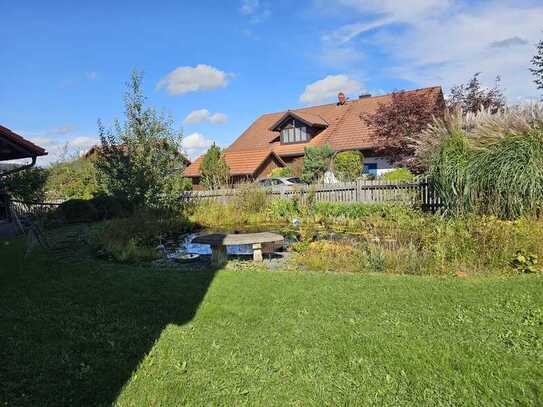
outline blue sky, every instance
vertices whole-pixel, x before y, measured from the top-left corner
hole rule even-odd
[[[466,1],[442,0],[348,0],[266,1],[262,0],[129,2],[96,0],[91,2],[57,1],[4,2],[0,9],[4,21],[0,29],[0,100],[1,124],[46,147],[52,153],[43,163],[56,159],[63,145],[69,143],[70,151],[84,150],[96,142],[96,122],[99,117],[106,125],[122,115],[122,97],[125,82],[134,68],[144,71],[144,86],[149,103],[172,114],[178,127],[183,127],[186,151],[194,158],[213,141],[227,147],[259,114],[331,101],[340,89],[354,98],[361,92],[376,94],[402,89],[441,84],[446,91],[453,84],[464,82],[481,70],[484,83],[492,86],[494,76],[501,75],[507,98],[513,103],[539,96],[528,70],[537,40],[543,39],[543,4],[539,1],[522,0]]]

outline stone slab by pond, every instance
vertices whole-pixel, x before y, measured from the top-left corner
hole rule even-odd
[[[192,240],[192,243],[201,244],[207,244],[211,245],[212,253],[212,264],[220,264],[226,261],[227,256],[226,251],[226,246],[231,245],[236,245],[251,244],[253,249],[253,260],[259,262],[263,261],[262,252],[262,243],[274,243],[281,242],[285,239],[281,235],[269,232],[262,232],[258,233],[236,234],[216,233],[199,236]]]

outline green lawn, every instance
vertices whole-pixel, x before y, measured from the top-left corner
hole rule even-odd
[[[123,266],[84,258],[73,264],[59,264],[35,254],[26,261],[22,260],[20,243],[0,244],[0,405],[119,405],[123,406],[170,405],[503,405],[540,405],[543,401],[543,280],[542,276],[483,277],[471,278],[269,272],[209,271],[157,271],[147,267]]]

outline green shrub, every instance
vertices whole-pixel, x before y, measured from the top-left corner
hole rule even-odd
[[[0,181],[7,192],[16,199],[27,202],[43,202],[45,199],[45,185],[47,181],[48,174],[48,170],[38,167],[33,167],[28,169],[19,171],[1,178]]]
[[[307,183],[313,183],[323,176],[330,166],[330,160],[333,155],[333,149],[327,144],[320,147],[304,147],[304,155],[302,173],[301,179]]]
[[[340,180],[345,181],[353,181],[361,175],[363,167],[363,156],[361,152],[357,151],[345,151],[337,154],[334,159],[334,171]]]
[[[98,219],[108,219],[125,216],[129,213],[129,209],[120,202],[119,199],[104,193],[99,193],[93,199],[89,200],[96,209]]]
[[[511,260],[511,265],[515,271],[526,273],[534,273],[539,271],[538,266],[538,259],[537,255],[536,255],[519,250],[515,255],[512,261]]]
[[[129,217],[107,220],[94,225],[91,231],[91,242],[95,250],[105,252],[116,260],[122,262],[134,262],[152,260],[160,255],[154,248],[169,235],[177,235],[191,230],[192,226],[183,215],[179,214],[175,216],[170,212],[146,209],[148,210],[138,210]]]
[[[263,188],[261,188],[251,182],[238,185],[232,200],[232,205],[239,210],[251,213],[255,213],[265,211],[269,202],[267,191]]]
[[[415,179],[415,175],[412,173],[406,168],[395,168],[395,169],[384,173],[380,178],[387,181],[395,181],[399,182],[404,181],[412,181]]]
[[[402,216],[414,216],[417,212],[410,208],[398,205],[376,204],[361,204],[339,203],[320,202],[315,204],[314,213],[325,218],[348,218],[353,219],[373,216],[395,218]]]
[[[99,214],[96,208],[90,200],[76,199],[72,199],[62,203],[59,207],[59,210],[63,216],[65,220],[69,223],[86,222],[90,222],[95,221],[99,219]]]
[[[291,167],[290,166],[286,166],[286,167],[275,168],[270,172],[269,176],[272,177],[289,177],[294,175]]]
[[[363,270],[370,272],[378,272],[380,273],[386,271],[385,265],[386,257],[384,249],[376,245],[368,245],[367,249],[363,251]]]
[[[49,174],[45,188],[48,200],[90,199],[97,193],[102,190],[97,178],[96,170],[92,161],[82,158],[65,161],[61,161],[53,164],[49,167]]]
[[[116,261],[123,263],[129,263],[144,262],[154,260],[160,257],[160,253],[153,248],[142,245],[134,238],[130,238],[126,243],[111,241],[105,242],[101,249],[104,251]]]
[[[298,252],[293,261],[298,266],[310,271],[326,271],[349,272],[356,272],[361,271],[361,251],[354,245],[349,243],[332,241],[320,240],[302,246],[298,244]]]
[[[268,214],[271,219],[279,219],[283,218],[289,220],[300,215],[300,209],[298,200],[294,199],[285,199],[280,198],[271,200],[268,209]]]

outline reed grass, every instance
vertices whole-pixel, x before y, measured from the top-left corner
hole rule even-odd
[[[444,203],[448,213],[456,216],[471,213],[493,215],[503,219],[513,219],[523,216],[539,216],[543,208],[543,107],[539,105],[529,105],[504,111],[494,115],[486,111],[461,117],[457,114],[450,114],[443,119],[435,121],[423,134],[417,146],[417,156],[429,165],[431,177]]]

